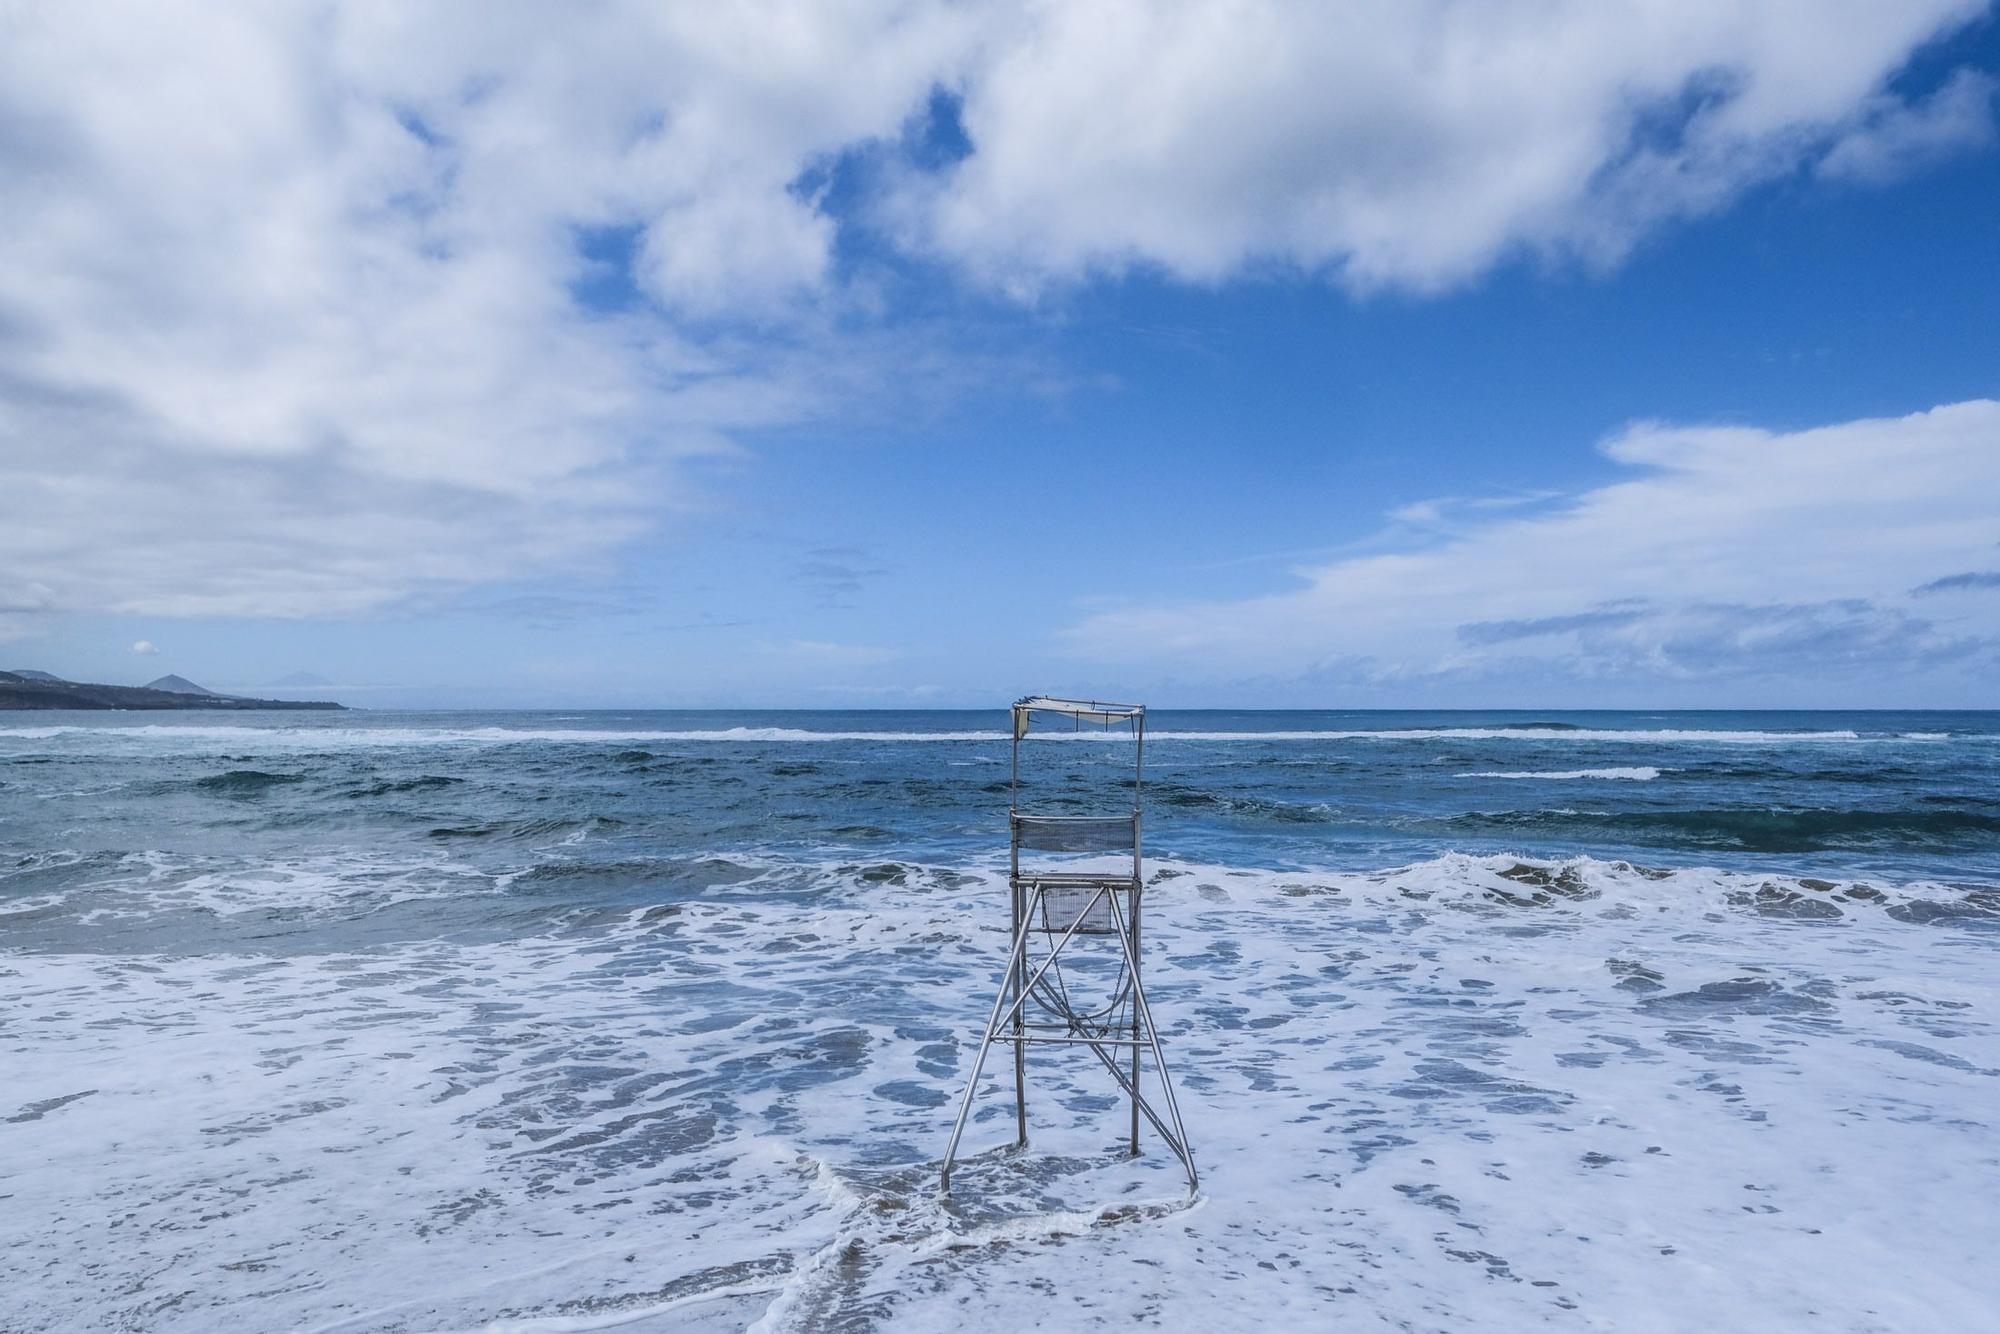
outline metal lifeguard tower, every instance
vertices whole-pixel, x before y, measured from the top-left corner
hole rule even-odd
[[[1011,950],[945,1154],[940,1185],[948,1194],[954,1161],[989,1050],[996,1042],[1013,1045],[1018,1149],[1027,1144],[1026,1049],[1035,1044],[1084,1047],[1101,1063],[1130,1098],[1130,1153],[1138,1155],[1141,1115],[1154,1127],[1185,1168],[1190,1195],[1198,1188],[1197,1174],[1141,978],[1141,810],[1145,707],[1032,695],[1013,704],[1010,803]],[[1069,730],[1128,728],[1134,744],[1130,811],[1116,814],[1037,814],[1021,809],[1022,745],[1037,719],[1069,723]],[[1116,949],[1098,948],[1092,977],[1066,977],[1059,959],[1078,941],[1109,937]],[[1031,867],[1023,858],[1045,853],[1097,855],[1097,865],[1071,860]],[[1141,1092],[1141,1053],[1150,1052],[1159,1083],[1156,1096]],[[1117,869],[1103,869],[1106,853],[1118,856]]]

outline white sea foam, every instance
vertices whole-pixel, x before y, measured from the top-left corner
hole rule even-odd
[[[1462,779],[1512,779],[1566,781],[1591,779],[1641,781],[1651,781],[1659,777],[1663,770],[1649,766],[1621,767],[1556,771],[1483,771],[1462,773],[1455,776]]]
[[[1319,740],[1347,740],[1351,742],[1439,742],[1444,739],[1465,742],[1639,742],[1643,744],[1717,744],[1724,746],[1760,746],[1882,740],[1841,728],[1816,732],[1717,732],[1693,728],[1471,728],[1380,728],[1339,732],[1148,732],[1145,738],[1191,742],[1241,742],[1245,740],[1275,740],[1279,742],[1315,742]]]
[[[58,905],[87,923],[146,920],[164,914],[187,913],[226,918],[251,913],[281,913],[292,919],[315,916],[358,917],[413,900],[456,898],[504,893],[521,872],[491,873],[442,852],[379,854],[360,847],[339,852],[279,856],[249,868],[231,862],[217,869],[204,857],[151,850],[125,856],[97,873],[78,877],[62,891],[32,899],[38,914]],[[28,912],[23,899],[0,902],[0,915]]]
[[[353,920],[411,902],[484,899],[507,894],[543,869],[565,865],[553,851],[574,847],[588,830],[556,831],[543,842],[522,847],[519,861],[498,870],[470,862],[444,849],[348,849],[274,856],[254,866],[192,854],[150,850],[125,855],[89,875],[78,875],[61,891],[0,899],[0,921],[19,915],[47,916],[57,908],[84,924],[141,922],[167,915],[193,914],[222,919],[271,914],[289,922],[317,919]],[[661,859],[662,874],[691,867],[710,870],[704,883],[717,890],[798,884],[800,867],[752,852]],[[47,865],[73,865],[82,858],[72,853],[65,861],[48,860]],[[627,864],[634,877],[644,874],[645,862]]]
[[[777,743],[967,741],[1005,741],[1004,731],[911,732],[899,731],[811,731],[784,727],[674,730],[630,729],[327,727],[274,727],[146,725],[127,727],[60,726],[0,729],[0,738],[44,739],[94,737],[152,741],[217,742],[232,748],[332,749],[434,745],[485,745],[526,743],[605,744],[660,742]]]
[[[1987,1244],[2000,1222],[1990,1182],[2000,1066],[1992,934],[1954,924],[1989,910],[1952,886],[1790,881],[1739,873],[1455,856],[1372,873],[1310,874],[1166,863],[1148,895],[1148,977],[1205,1184],[1199,1204],[1182,1208],[1176,1165],[1152,1137],[1136,1162],[1115,1152],[1124,1114],[1087,1061],[1037,1053],[1031,1064],[1031,1151],[1003,1154],[1013,1117],[991,1062],[950,1204],[933,1195],[938,1154],[1004,952],[1004,885],[992,867],[947,893],[922,867],[886,881],[828,865],[818,897],[717,898],[637,910],[603,927],[488,943],[432,940],[320,955],[0,953],[0,1287],[22,1328],[583,1330],[623,1321],[903,1328],[1125,1328],[1149,1318],[1189,1327],[1976,1329],[2000,1302]]]

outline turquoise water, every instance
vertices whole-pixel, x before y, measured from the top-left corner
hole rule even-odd
[[[2000,717],[1987,713],[1153,713],[1144,776],[1154,999],[1177,1056],[1206,1198],[1183,1212],[1167,1154],[1112,1158],[1111,1088],[1060,1060],[1039,1071],[1034,1153],[977,1156],[951,1205],[927,1190],[1004,946],[1005,713],[993,712],[0,714],[0,1046],[12,1075],[0,1092],[1,1264],[21,1328],[583,1328],[616,1315],[666,1327],[1019,1327],[1038,1267],[1078,1280],[1119,1258],[1073,1322],[1125,1325],[1149,1311],[1413,1325],[1608,1321],[1644,1306],[1660,1326],[1816,1319],[1835,1328],[1918,1328],[2000,1299],[1969,1238],[1991,1231],[1995,1073],[1994,926],[2000,923]],[[1082,733],[1028,751],[1035,805],[1078,812],[1129,799],[1129,741]],[[996,1086],[981,1099],[972,1137],[996,1142],[1012,1116]],[[1897,1285],[1829,1260],[1859,1253],[1904,1272]]]

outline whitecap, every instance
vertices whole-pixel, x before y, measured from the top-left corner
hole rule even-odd
[[[1553,781],[1567,781],[1593,779],[1608,780],[1651,781],[1659,777],[1663,770],[1650,766],[1635,766],[1561,771],[1481,771],[1456,774],[1460,779],[1535,779]]]

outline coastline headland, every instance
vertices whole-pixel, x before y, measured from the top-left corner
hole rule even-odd
[[[222,695],[208,692],[174,690],[67,681],[40,673],[32,675],[15,671],[0,671],[0,710],[342,710],[346,707],[333,701],[290,701]]]

